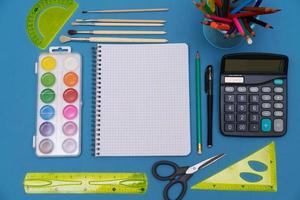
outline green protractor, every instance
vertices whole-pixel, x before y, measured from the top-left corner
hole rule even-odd
[[[41,49],[45,49],[50,44],[57,34],[72,15],[75,11],[79,5],[73,0],[41,0],[35,4],[30,11],[27,17],[26,28],[28,35],[30,39],[35,45]]]

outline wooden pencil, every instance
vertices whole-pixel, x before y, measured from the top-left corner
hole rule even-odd
[[[259,20],[254,17],[248,17],[247,19],[252,22],[265,28],[270,29],[274,29],[272,28],[274,27],[269,24],[263,21]]]

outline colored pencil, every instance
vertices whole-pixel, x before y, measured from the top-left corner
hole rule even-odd
[[[236,27],[235,26],[231,26],[231,29],[228,31],[226,33],[224,37],[226,39],[228,39],[232,33],[236,30]]]
[[[272,8],[264,7],[245,7],[241,10],[246,11],[261,12],[272,12],[274,13],[280,11],[281,9]]]
[[[235,8],[229,13],[232,14],[232,15],[237,13],[246,6],[250,4],[253,0],[245,0],[242,2]]]
[[[243,12],[235,14],[228,16],[231,18],[237,18],[248,17],[260,15],[271,14],[273,13],[267,12],[262,12],[264,13],[258,12],[246,11],[244,12]]]
[[[222,13],[222,17],[227,17],[229,12],[230,4],[230,0],[223,0],[223,6]]]
[[[203,6],[203,2],[199,3],[198,3],[194,1],[193,0],[194,5],[204,14],[208,14],[207,13]],[[205,3],[205,2],[204,1],[204,3]]]
[[[205,8],[206,13],[211,14],[213,14],[212,10],[210,8],[207,3],[203,1],[202,3],[203,5],[204,10]]]
[[[211,11],[214,13],[216,10],[215,0],[207,0],[207,3]]]
[[[259,20],[254,17],[248,17],[247,19],[253,23],[257,24],[265,28],[270,29],[274,29],[272,28],[274,27],[269,24],[263,21]]]
[[[195,68],[196,74],[196,101],[197,113],[196,111],[197,119],[197,150],[198,154],[201,154],[202,152],[202,128],[201,109],[201,72],[200,59],[200,55],[198,51],[197,51],[196,55],[195,64],[196,70]]]
[[[227,23],[232,23],[233,22],[232,19],[225,18],[223,17],[218,17],[220,16],[206,14],[205,17],[209,19],[222,22]]]
[[[245,27],[251,36],[255,37],[256,34],[255,33],[251,27],[247,19],[245,18],[242,19]]]
[[[222,30],[229,31],[231,27],[230,25],[223,23],[215,22],[211,22],[210,27],[218,30]]]
[[[238,19],[239,18],[235,18],[234,16],[233,21],[237,29],[241,36],[245,36],[245,33]]]
[[[217,7],[221,9],[223,5],[223,4],[222,0],[215,0],[215,5],[216,3]]]
[[[261,4],[263,0],[257,0],[254,6],[255,7],[259,7]]]

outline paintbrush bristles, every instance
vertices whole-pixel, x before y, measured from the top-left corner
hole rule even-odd
[[[63,35],[59,37],[59,41],[62,43],[65,43],[71,41],[71,38]]]

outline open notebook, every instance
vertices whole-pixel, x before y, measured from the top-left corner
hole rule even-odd
[[[95,124],[95,137],[94,152],[95,156],[165,156],[186,155],[190,153],[190,120],[189,89],[188,46],[184,44],[134,45],[106,45],[98,44],[96,50],[96,71]]]

